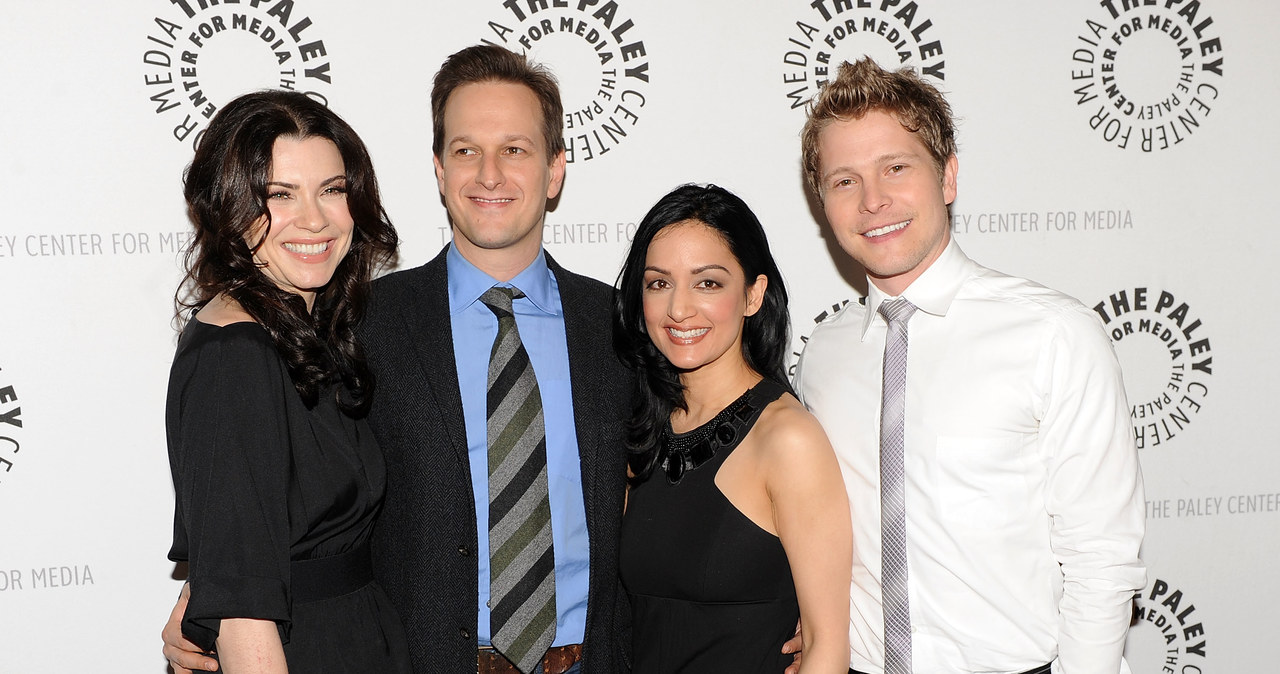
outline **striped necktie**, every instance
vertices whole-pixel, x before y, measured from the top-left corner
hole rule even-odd
[[[526,674],[536,669],[554,638],[556,623],[555,584],[543,410],[534,370],[519,335],[512,309],[512,299],[525,297],[518,289],[494,286],[479,298],[498,318],[498,332],[491,351],[487,383],[487,432],[488,446],[491,639],[494,647]]]

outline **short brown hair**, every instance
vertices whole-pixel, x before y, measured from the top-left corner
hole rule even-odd
[[[836,78],[825,86],[810,104],[808,118],[802,132],[802,162],[807,184],[818,196],[822,196],[818,142],[819,133],[833,121],[859,119],[872,110],[890,113],[908,130],[917,135],[929,151],[940,176],[943,171],[946,161],[956,153],[954,126],[950,106],[940,92],[908,67],[893,71],[884,70],[867,56],[851,64],[846,61],[840,65]]]
[[[564,150],[563,127],[563,109],[558,84],[553,74],[543,65],[530,62],[526,57],[499,46],[482,44],[468,47],[448,57],[435,76],[431,97],[433,124],[433,154],[441,159],[444,145],[444,111],[448,98],[459,87],[467,84],[489,82],[505,82],[524,85],[529,88],[540,102],[545,143],[549,163]]]

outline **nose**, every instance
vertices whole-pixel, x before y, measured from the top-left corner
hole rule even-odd
[[[328,226],[327,214],[315,197],[301,199],[301,209],[298,215],[297,222],[297,226],[302,229],[313,232],[320,232]]]
[[[696,314],[696,309],[694,304],[691,300],[690,290],[684,289],[676,289],[671,293],[668,310],[668,314],[671,319],[676,322],[681,322],[691,317]]]
[[[504,182],[504,176],[497,156],[491,154],[487,154],[481,158],[479,165],[479,169],[476,176],[476,182],[489,190],[495,189]]]
[[[891,201],[887,192],[879,184],[877,180],[873,179],[868,179],[863,182],[860,196],[859,211],[866,213],[876,213],[889,205]]]

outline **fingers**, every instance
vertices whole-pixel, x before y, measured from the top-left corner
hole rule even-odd
[[[202,653],[194,643],[180,637],[175,642],[167,627],[162,636],[166,639],[162,652],[175,674],[192,674],[192,671],[217,671],[219,667],[217,660]]]
[[[784,670],[784,674],[799,674],[803,653],[797,649],[794,653],[793,662]]]
[[[176,674],[192,674],[199,671],[218,671],[218,662],[214,659],[197,652],[179,651],[166,647],[164,652],[172,671]]]
[[[784,670],[784,674],[799,674],[802,657],[803,640],[800,623],[798,620],[795,633],[792,638],[788,640],[783,644],[782,651],[785,654],[794,654],[793,663]]]

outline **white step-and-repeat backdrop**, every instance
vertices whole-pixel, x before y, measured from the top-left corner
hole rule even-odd
[[[792,292],[795,351],[816,321],[866,290],[859,271],[844,260],[801,185],[798,140],[804,104],[841,61],[862,55],[918,68],[949,95],[959,118],[960,186],[952,225],[967,253],[989,266],[1044,282],[1098,308],[1123,363],[1147,487],[1149,585],[1140,597],[1127,652],[1137,674],[1271,671],[1279,585],[1273,557],[1280,545],[1280,460],[1274,427],[1280,375],[1275,339],[1280,290],[1272,263],[1280,248],[1274,213],[1280,167],[1279,5],[1261,0],[969,0],[474,0],[447,2],[350,2],[339,0],[57,0],[7,3],[0,13],[0,179],[5,207],[0,223],[0,672],[163,672],[158,635],[179,587],[167,553],[173,501],[161,420],[167,373],[175,342],[172,301],[187,233],[180,176],[209,117],[233,95],[261,87],[285,87],[314,93],[353,124],[372,150],[390,212],[403,238],[402,268],[426,262],[449,237],[430,159],[429,81],[446,55],[481,40],[531,52],[562,79],[570,166],[564,194],[546,222],[545,247],[572,268],[612,282],[636,221],[658,197],[680,182],[714,182],[742,194],[764,221]]]

